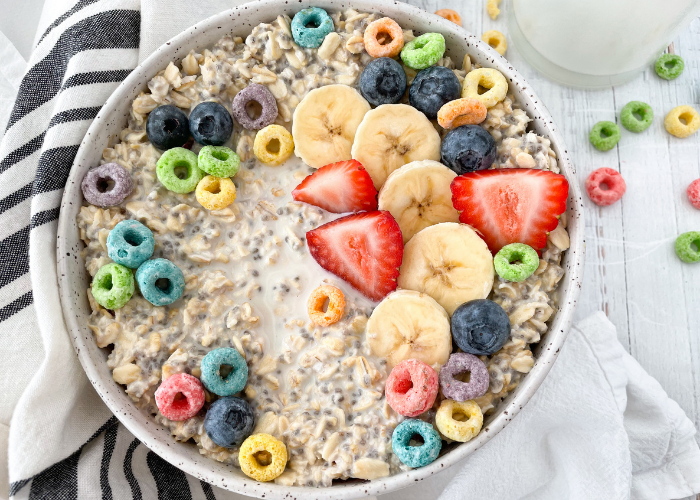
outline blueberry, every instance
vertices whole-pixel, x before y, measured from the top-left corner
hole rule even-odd
[[[233,129],[233,121],[229,113],[224,106],[218,103],[210,101],[201,103],[194,108],[189,117],[190,123],[190,131],[195,141],[203,145],[220,146],[226,143],[232,135]]]
[[[176,147],[180,147],[184,145],[189,138],[189,124],[187,116],[179,109],[172,105],[163,105],[154,109],[149,115],[147,120],[146,129],[149,140],[156,148],[164,151]]]
[[[496,159],[496,142],[487,130],[477,125],[465,125],[455,128],[447,133],[442,142],[441,151],[442,162],[449,167],[459,175],[466,173],[490,168]]]
[[[231,448],[239,445],[252,433],[254,425],[254,412],[250,405],[242,399],[235,397],[224,397],[217,400],[209,407],[204,420],[204,427],[207,434],[212,441],[219,446],[227,448]]]
[[[410,105],[422,112],[430,119],[436,119],[438,110],[446,103],[453,100],[459,99],[461,95],[461,86],[459,80],[452,70],[442,66],[433,66],[418,72],[409,90],[409,99]]]
[[[503,308],[495,302],[485,299],[479,299],[467,302],[459,306],[452,315],[451,322],[451,330],[454,341],[461,350],[467,353],[477,355],[490,355],[500,350],[510,337],[511,329],[509,318]]]
[[[386,57],[374,59],[367,64],[360,77],[360,91],[370,104],[377,106],[384,104],[394,104],[400,101],[404,94],[407,86],[406,75],[401,65],[393,59]]]

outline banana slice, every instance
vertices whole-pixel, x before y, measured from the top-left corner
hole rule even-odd
[[[414,290],[428,294],[434,299],[451,315],[458,306],[470,300],[487,298],[493,287],[494,278],[493,257],[486,244],[469,225],[448,222],[434,225],[424,229],[416,234],[405,246],[398,282],[400,288]]]
[[[390,174],[400,167],[410,162],[420,160],[440,160],[440,138],[438,133],[424,114],[409,105],[401,104],[384,104],[370,111],[365,116],[357,130],[352,148],[352,158],[360,161],[370,175],[377,190],[381,188]]]
[[[459,212],[453,207],[452,200],[451,183],[456,176],[455,172],[438,162],[431,160],[424,160],[408,163],[391,173],[382,187],[378,199],[379,209],[389,211],[399,224],[405,245],[415,234],[426,227],[443,222],[459,222]]]
[[[293,117],[292,131],[295,147],[295,154],[311,167],[318,168],[331,163],[351,159],[351,150],[358,126],[370,108],[369,103],[354,89],[345,85],[335,84],[318,88],[309,92],[296,107]]]
[[[428,295],[410,290],[398,290],[388,295],[374,310],[367,324],[367,336],[370,348],[373,354],[386,359],[390,368],[406,359],[418,359],[438,370],[448,360],[452,346],[449,317],[443,308]]]

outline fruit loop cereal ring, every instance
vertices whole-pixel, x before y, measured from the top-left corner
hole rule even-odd
[[[221,396],[231,396],[243,390],[248,380],[248,367],[246,361],[240,353],[234,348],[225,347],[212,350],[204,356],[200,364],[202,382],[209,391]],[[231,371],[223,378],[221,374],[221,367],[225,365],[230,367]]]
[[[488,0],[487,3],[487,13],[489,14],[490,18],[494,20],[497,19],[498,15],[500,14],[500,10],[498,6],[501,0]]]
[[[451,9],[440,9],[435,12],[435,14],[448,20],[462,27],[462,20],[460,14],[455,11]]]
[[[247,402],[242,399],[235,397],[223,397],[215,401],[208,409],[204,421],[204,427],[205,431],[211,440],[220,447],[231,448],[240,445],[253,431],[255,418],[253,409]]]
[[[200,151],[198,155],[198,167],[203,171],[211,175],[224,178],[235,176],[239,170],[240,166],[240,156],[229,148],[221,146],[205,146]]]
[[[272,480],[281,475],[286,466],[288,456],[286,447],[283,442],[268,434],[262,433],[250,435],[241,446],[239,453],[239,462],[242,472],[248,476],[258,481],[264,482]]]
[[[481,100],[473,98],[461,98],[449,102],[442,106],[437,114],[437,118],[439,125],[445,129],[450,129],[465,125],[476,125],[482,123],[485,119],[487,115],[487,108]]]
[[[155,241],[152,231],[140,222],[133,220],[125,220],[120,222],[109,232],[106,243],[109,257],[117,263],[132,269],[138,268],[141,264],[152,256],[155,245]]]
[[[587,179],[585,185],[586,192],[591,200],[598,206],[608,206],[620,200],[626,190],[626,184],[622,176],[616,171],[610,168],[599,168],[591,173]],[[608,189],[602,189],[602,184]]]
[[[405,65],[413,69],[419,70],[424,69],[435,64],[443,57],[445,50],[445,40],[442,34],[436,33],[426,33],[416,38],[405,45],[401,51],[400,56]]]
[[[197,155],[188,149],[177,147],[164,152],[157,162],[157,168],[156,172],[159,180],[168,190],[178,193],[188,193],[194,191],[198,183],[205,175],[198,166]]]
[[[119,205],[132,192],[133,184],[129,172],[122,166],[116,163],[108,163],[90,170],[85,176],[82,181],[81,186],[84,197],[87,202],[93,205],[103,207],[109,207]]]
[[[402,421],[394,430],[392,436],[392,449],[402,463],[413,468],[423,467],[431,463],[438,457],[442,443],[441,439],[437,431],[428,423],[424,421],[416,419],[410,419]],[[410,441],[417,434],[423,439],[424,444],[417,446],[411,446]]]
[[[499,102],[505,99],[508,89],[508,84],[504,76],[497,70],[489,68],[480,68],[472,71],[467,74],[464,80],[462,90],[462,98],[472,98],[480,100],[487,108],[493,107]],[[479,92],[479,85],[490,90],[480,95]]]
[[[672,80],[680,76],[684,69],[684,61],[680,55],[668,54],[662,54],[657,60],[655,64],[655,70],[658,76],[667,80]]]
[[[312,322],[320,326],[329,326],[339,321],[343,314],[345,305],[345,300],[343,292],[334,286],[324,285],[315,289],[309,297],[307,304],[308,315]],[[328,299],[328,307],[324,313],[323,306]]]
[[[627,130],[639,133],[647,129],[652,123],[654,115],[651,106],[641,101],[631,101],[622,108],[621,115],[621,123]]]
[[[489,385],[489,373],[483,362],[477,357],[471,354],[465,353],[455,353],[449,356],[448,362],[442,366],[439,375],[440,386],[444,397],[460,402],[467,401],[482,396],[487,392]],[[456,379],[455,376],[469,372],[469,382],[464,382]]]
[[[621,133],[619,128],[615,123],[608,121],[602,121],[597,123],[596,123],[589,133],[589,140],[594,147],[600,151],[608,151],[615,147],[621,137]]]
[[[229,177],[221,178],[210,175],[206,175],[198,184],[195,193],[196,199],[203,207],[209,210],[222,210],[231,204],[236,198],[236,189],[233,182]]]
[[[367,26],[364,35],[364,41],[365,49],[369,55],[375,58],[386,57],[392,58],[398,56],[404,46],[403,32],[400,26],[393,20],[387,17],[385,17],[374,21]]]
[[[519,243],[512,243],[501,248],[494,258],[494,267],[498,275],[505,280],[513,282],[521,282],[531,276],[539,266],[540,262],[538,254],[533,248],[525,244]]]
[[[428,364],[416,359],[407,359],[394,366],[386,382],[385,389],[386,400],[390,407],[399,414],[410,417],[415,417],[427,411],[434,403],[438,390],[438,374]]]
[[[277,101],[268,88],[260,84],[253,83],[238,92],[234,98],[232,104],[232,112],[237,121],[247,130],[259,130],[273,123],[278,115]],[[250,116],[248,108],[251,103],[257,103],[260,107],[259,115],[255,118]]]
[[[135,289],[134,278],[131,270],[124,266],[114,263],[110,263],[101,267],[93,278],[91,289],[92,294],[96,302],[106,309],[115,310],[124,306],[132,296]]]
[[[700,232],[696,231],[692,231],[681,234],[676,240],[675,245],[675,250],[677,255],[683,262],[690,263],[695,263],[700,262]]]
[[[446,437],[455,441],[462,442],[467,442],[477,435],[481,430],[483,423],[483,415],[478,403],[471,401],[459,402],[447,399],[442,401],[435,417],[435,423],[439,431]]]
[[[185,373],[177,373],[169,377],[162,382],[155,393],[156,404],[161,414],[170,420],[175,421],[183,421],[193,417],[200,411],[204,404],[205,400],[205,395],[201,382],[193,376]]]
[[[325,37],[335,28],[332,20],[325,10],[315,7],[300,10],[294,17],[291,24],[292,35],[295,42],[300,46],[306,48],[318,48],[322,43]]]
[[[274,124],[268,126],[257,132],[254,142],[254,155],[262,162],[271,165],[279,165],[288,159],[294,150],[294,142],[292,136],[287,129],[279,125]]]
[[[687,189],[687,195],[690,202],[693,207],[700,210],[700,179],[697,179],[690,184]]]
[[[700,114],[691,106],[687,105],[683,105],[675,108],[669,112],[664,121],[664,125],[668,133],[679,138],[685,138],[697,132],[700,127]]]
[[[505,35],[499,31],[495,30],[490,30],[482,33],[482,40],[490,45],[495,50],[501,55],[504,55],[507,49],[507,41]]]
[[[153,305],[160,306],[171,304],[181,297],[184,291],[185,285],[184,277],[182,271],[174,264],[167,259],[159,258],[160,259],[149,260],[143,263],[136,272],[136,279],[142,296]]]

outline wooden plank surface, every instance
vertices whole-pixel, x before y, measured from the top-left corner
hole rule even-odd
[[[700,212],[691,206],[685,194],[686,185],[700,177],[700,133],[684,140],[671,137],[663,128],[663,117],[675,106],[689,104],[700,110],[700,19],[696,19],[674,43],[675,51],[685,59],[686,67],[681,77],[671,83],[658,78],[651,67],[631,83],[606,90],[590,91],[571,89],[549,81],[526,63],[514,46],[509,48],[506,56],[525,77],[551,112],[564,136],[577,170],[577,176],[582,186],[589,173],[600,167],[609,167],[621,172],[627,183],[627,192],[620,203],[604,208],[598,207],[585,198],[587,250],[584,285],[577,315],[581,319],[596,311],[604,311],[616,326],[620,342],[665,389],[700,429],[700,265],[682,264],[675,255],[672,244],[680,232],[700,229]],[[640,135],[622,129],[622,139],[615,149],[603,154],[588,143],[588,132],[595,123],[602,120],[618,121],[623,106],[633,99],[649,103],[656,114],[653,126]],[[461,14],[464,28],[476,34],[495,28],[508,36],[507,24],[508,0],[502,0],[500,18],[491,21],[485,10],[485,0],[408,0],[413,4],[432,12],[440,8],[452,8]]]

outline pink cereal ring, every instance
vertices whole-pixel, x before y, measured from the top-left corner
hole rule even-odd
[[[384,57],[388,57],[392,58],[398,56],[404,45],[403,31],[399,25],[393,20],[387,17],[385,17],[374,21],[367,26],[364,35],[364,41],[365,49],[369,55],[375,58]]]
[[[589,197],[596,205],[603,206],[607,206],[619,201],[626,191],[626,184],[622,176],[616,171],[610,168],[599,168],[591,173],[587,179],[585,185],[586,191]]]
[[[700,210],[700,179],[697,179],[690,184],[687,189],[687,195],[690,202],[694,208]]]
[[[204,390],[200,380],[193,376],[185,373],[179,373],[171,376],[161,383],[155,394],[156,403],[158,408],[163,415],[170,420],[175,421],[182,421],[193,417],[200,411],[204,404],[205,398]]]
[[[437,372],[424,362],[416,359],[408,359],[399,363],[392,369],[385,386],[385,391],[387,402],[397,413],[409,417],[415,417],[431,408],[436,398],[439,384]]]

